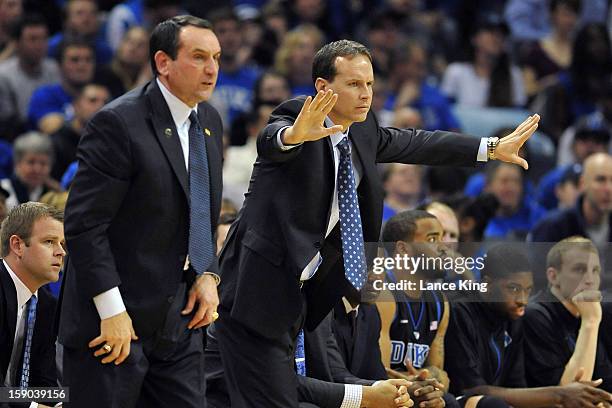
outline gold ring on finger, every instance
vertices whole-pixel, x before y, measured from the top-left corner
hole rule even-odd
[[[112,346],[108,345],[110,344],[105,344],[102,348],[108,353],[110,353],[112,350]]]
[[[217,320],[219,317],[219,313],[216,311],[215,310],[212,314],[213,321]]]

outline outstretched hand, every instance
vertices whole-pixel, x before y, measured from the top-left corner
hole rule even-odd
[[[319,91],[314,99],[310,96],[307,97],[302,108],[293,125],[285,130],[282,136],[283,143],[291,145],[302,143],[308,141],[315,141],[343,130],[343,125],[337,125],[327,128],[323,125],[325,118],[333,108],[339,96],[329,89],[327,92]]]
[[[528,165],[527,161],[518,155],[519,150],[523,145],[535,131],[537,129],[540,118],[539,114],[535,114],[530,116],[516,128],[514,132],[500,139],[494,153],[496,159],[507,162],[517,164],[524,168],[526,170],[528,169]]]

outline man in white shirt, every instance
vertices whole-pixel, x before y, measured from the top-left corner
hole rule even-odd
[[[55,208],[41,203],[29,202],[20,205],[11,210],[2,224],[0,236],[2,260],[0,264],[0,351],[0,378],[2,385],[10,387],[58,387],[55,362],[55,347],[54,322],[56,300],[43,286],[48,283],[57,281],[65,254],[63,226],[63,213]],[[33,401],[29,407],[43,407]]]
[[[216,84],[221,48],[209,22],[192,16],[177,16],[160,23],[153,31],[150,42],[150,60],[155,79],[108,104],[94,115],[84,130],[77,152],[79,168],[72,185],[66,208],[66,239],[70,254],[64,283],[58,341],[64,346],[63,381],[70,389],[70,406],[125,407],[140,406],[202,408],[204,399],[202,327],[217,318],[217,261],[213,238],[221,209],[222,125],[218,112],[207,103]]]

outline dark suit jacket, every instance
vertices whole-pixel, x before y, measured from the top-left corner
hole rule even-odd
[[[29,382],[29,387],[57,387],[57,375],[55,361],[55,337],[53,333],[53,329],[56,301],[54,297],[45,289],[41,287],[38,291],[38,300],[36,317],[32,341]],[[0,386],[3,386],[10,359],[14,341],[17,313],[17,294],[13,281],[4,265],[0,260]]]
[[[138,337],[146,338],[161,328],[166,312],[184,277],[183,268],[188,250],[189,210],[189,180],[177,131],[169,109],[155,80],[149,83],[128,93],[108,104],[94,116],[85,129],[78,148],[79,169],[74,180],[66,207],[65,232],[69,255],[64,285],[59,332],[60,341],[67,346],[83,346],[99,333],[99,316],[91,298],[118,285]],[[210,130],[205,137],[210,171],[211,223],[214,232],[220,211],[222,184],[222,124],[218,112],[206,102],[198,105],[198,114],[202,128]],[[218,271],[216,259],[208,270]]]
[[[332,326],[341,356],[348,370],[357,377],[375,380],[386,379],[387,375],[382,362],[379,341],[381,326],[380,318],[376,305],[361,303],[356,318],[354,332],[343,302],[339,302],[334,309]]]
[[[299,279],[301,272],[319,250],[322,254],[323,261],[314,277],[304,287],[308,299],[307,328],[312,329],[325,317],[350,286],[343,273],[339,227],[325,239],[335,182],[333,153],[330,138],[304,144],[288,151],[281,151],[277,146],[276,137],[280,128],[292,125],[303,103],[303,97],[285,102],[275,109],[268,124],[258,137],[258,158],[254,166],[250,187],[240,214],[231,229],[221,257],[221,311],[262,335],[275,338],[288,331],[301,312]],[[364,122],[351,125],[349,135],[362,169],[358,195],[365,242],[377,242],[380,234],[383,200],[383,187],[376,167],[376,163],[397,162],[437,165],[475,165],[479,142],[478,138],[447,132],[431,132],[380,127],[374,115],[370,113]]]

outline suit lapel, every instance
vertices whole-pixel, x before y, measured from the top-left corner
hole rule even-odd
[[[368,136],[360,132],[358,128],[354,128],[356,124],[353,125],[349,131],[349,136],[351,143],[352,147],[357,151],[357,155],[353,155],[353,158],[357,157],[360,163],[362,171],[361,177],[360,186],[366,181],[369,171],[368,164],[372,162],[367,160],[369,152],[367,144],[367,140],[364,139]]]
[[[150,117],[156,137],[162,148],[188,200],[190,196],[187,170],[185,166],[185,159],[182,150],[177,130],[168,107],[155,80],[149,83],[147,92],[152,108]]]
[[[0,262],[0,278],[2,290],[3,290],[6,304],[5,316],[4,317],[8,327],[8,345],[7,350],[12,350],[15,334],[17,311],[17,298],[16,289],[13,281],[4,265],[4,263]],[[9,357],[10,359],[10,352]]]

